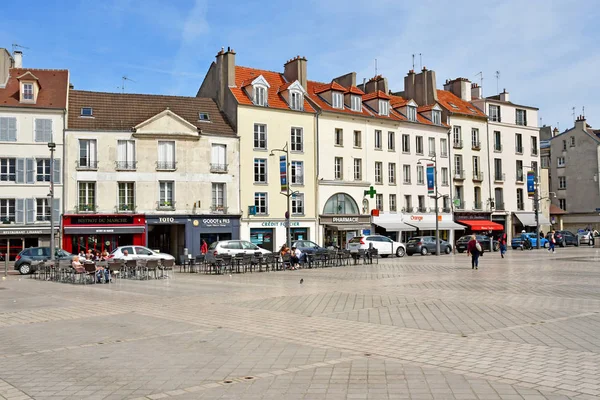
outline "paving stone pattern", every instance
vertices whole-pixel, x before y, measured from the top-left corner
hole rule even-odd
[[[0,399],[432,399],[516,399],[600,399],[600,257],[596,249],[561,249],[552,256],[545,251],[509,252],[506,260],[493,253],[484,255],[480,271],[471,270],[466,255],[390,258],[373,265],[222,276],[176,273],[169,280],[117,281],[109,285],[67,285],[12,276],[0,282]]]

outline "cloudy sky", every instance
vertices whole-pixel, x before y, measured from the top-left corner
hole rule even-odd
[[[3,22],[0,26],[0,46],[10,49],[13,42],[24,46],[24,65],[33,67],[70,69],[72,83],[79,89],[102,91],[121,91],[122,75],[134,80],[125,83],[126,92],[194,95],[219,48],[230,46],[236,50],[236,64],[281,71],[286,60],[297,55],[307,56],[309,79],[324,81],[355,70],[359,81],[375,75],[375,58],[380,73],[388,78],[391,90],[402,90],[403,77],[412,66],[412,54],[417,70],[421,64],[436,71],[439,88],[447,78],[465,77],[477,83],[483,74],[484,95],[492,95],[506,88],[514,102],[539,107],[542,123],[565,129],[573,125],[572,113],[581,114],[583,106],[590,125],[600,127],[600,8],[597,0],[545,0],[469,1],[327,0],[309,0],[300,2],[207,0],[64,0],[58,8],[54,2],[32,0],[26,8],[19,2],[5,2]]]

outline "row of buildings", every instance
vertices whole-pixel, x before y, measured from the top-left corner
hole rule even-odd
[[[348,239],[360,233],[377,232],[401,241],[415,234],[432,234],[435,224],[435,191],[428,185],[428,166],[435,165],[439,224],[443,238],[453,241],[457,234],[471,230],[519,232],[535,226],[534,207],[526,187],[527,170],[537,171],[540,157],[537,108],[512,103],[507,92],[483,98],[481,87],[463,78],[449,80],[438,90],[434,70],[408,71],[401,92],[390,89],[386,78],[379,75],[359,83],[353,72],[320,83],[308,79],[308,62],[303,56],[289,59],[281,73],[236,65],[233,49],[219,51],[195,97],[90,92],[74,89],[69,82],[69,71],[23,68],[21,53],[0,49],[0,221],[0,249],[12,247],[13,253],[22,248],[48,243],[50,235],[49,218],[52,206],[62,247],[72,252],[88,249],[110,249],[123,244],[146,245],[175,255],[200,253],[201,241],[243,238],[271,250],[286,242],[287,198],[281,194],[281,156],[286,155],[289,189],[292,239],[344,246]],[[54,168],[50,168],[48,143],[55,143]],[[542,196],[547,188],[542,170],[537,175]],[[54,203],[48,201],[50,176],[54,179]],[[547,212],[541,212],[542,226],[548,226]],[[546,211],[545,199],[539,205]]]

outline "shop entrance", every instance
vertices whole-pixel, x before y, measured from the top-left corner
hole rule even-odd
[[[265,228],[250,228],[250,241],[257,246],[265,249],[270,251],[274,251],[274,238],[273,229]]]
[[[175,224],[171,225],[148,225],[148,247],[153,250],[157,250],[163,253],[172,254],[175,258],[184,253],[183,250],[186,246],[185,239],[185,225],[181,224]]]
[[[325,233],[325,240],[324,245],[327,247],[332,246],[341,249],[346,249],[347,242],[354,237],[358,235],[361,231],[353,230],[339,230],[328,228],[326,228]]]
[[[105,249],[109,253],[116,248],[120,246],[129,245],[133,244],[133,234],[123,234],[121,235],[73,235],[72,245],[72,249],[64,249],[74,254],[85,253],[90,249],[94,252],[98,252],[102,253]]]

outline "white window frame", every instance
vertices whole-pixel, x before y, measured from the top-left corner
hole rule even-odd
[[[517,209],[518,210],[523,210],[524,208],[524,194],[523,189],[519,188],[516,191]]]
[[[382,149],[382,131],[380,130],[375,130],[374,133],[374,145],[375,149],[380,150]]]
[[[226,199],[226,184],[222,182],[213,182],[211,186],[211,207],[213,211],[221,212],[225,212],[227,208]]]
[[[118,182],[117,187],[117,205],[119,211],[133,211],[135,208],[135,182]],[[124,195],[123,197],[121,196],[122,190]],[[122,204],[121,199],[123,198],[124,202]]]
[[[362,148],[362,131],[354,130],[353,133],[353,147],[356,148]]]
[[[290,185],[304,185],[304,162],[297,160],[292,160],[290,164]]]
[[[454,156],[454,168],[455,174],[459,175],[463,173],[463,168],[464,164],[463,162],[462,155],[458,154]]]
[[[361,96],[355,95],[351,95],[351,109],[354,111],[358,112],[362,111],[362,100]]]
[[[389,100],[385,100],[381,99],[379,101],[379,114],[382,116],[389,116]]]
[[[396,163],[388,163],[388,183],[391,185],[395,185],[396,183]]]
[[[501,131],[494,131],[493,140],[494,138],[494,151],[497,152],[501,152],[502,150],[502,136]]]
[[[34,84],[29,82],[26,82],[22,83],[22,101],[32,102],[35,101],[34,88]]]
[[[78,200],[77,204],[80,211],[94,211],[96,206],[97,185],[95,181],[78,181]],[[93,210],[82,210],[91,205]],[[81,202],[82,198],[85,201],[83,203]],[[84,193],[82,197],[82,188]]]
[[[530,140],[531,144],[531,153],[533,156],[537,156],[538,154],[538,138],[535,136],[531,136]]]
[[[430,137],[428,138],[429,156],[431,157],[436,155],[436,142],[434,137]]]
[[[82,107],[80,111],[80,117],[93,117],[93,108],[91,107]],[[87,111],[88,109],[89,111],[89,112]]]
[[[403,167],[403,183],[406,184],[411,184],[411,168],[410,164],[404,164]]]
[[[417,165],[417,184],[420,185],[424,185],[425,183],[425,175],[424,166],[422,165]]]
[[[500,106],[496,105],[490,104],[488,108],[489,112],[489,120],[493,122],[501,122]]]
[[[254,176],[254,183],[264,184],[268,183],[268,160],[265,158],[254,158],[254,162],[253,166],[254,170],[253,174]],[[260,172],[261,168],[263,169],[263,173]],[[258,173],[256,172],[258,167]]]
[[[561,168],[565,167],[566,163],[566,159],[563,155],[562,157],[557,157],[557,168]]]
[[[337,180],[343,180],[343,158],[341,157],[335,157],[334,160],[334,179]]]
[[[49,198],[36,198],[35,207],[36,205],[35,214],[36,214],[35,219],[37,221],[50,221],[51,217],[51,207],[49,203]]]
[[[343,146],[343,129],[339,128],[335,128],[334,131],[334,144],[337,146]]]
[[[254,97],[253,101],[255,105],[260,106],[267,106],[268,102],[267,101],[267,87],[263,85],[258,84],[254,84],[256,85],[253,85],[253,91]]]
[[[0,200],[0,221],[8,220],[9,221],[14,222],[16,217],[16,200],[14,199],[4,198]]]
[[[423,136],[417,136],[415,137],[416,149],[416,154],[419,155],[423,155],[424,153],[424,145]],[[420,150],[419,148],[420,146]]]
[[[78,164],[79,168],[83,168],[94,169],[98,166],[96,165],[97,155],[97,143],[96,139],[87,139],[79,138],[79,151]],[[84,157],[82,155],[83,151],[86,153]],[[81,161],[85,159],[85,163]]]
[[[177,165],[176,156],[177,151],[176,146],[176,142],[173,140],[159,140],[157,144],[158,155],[157,160],[158,165],[158,169],[171,170],[175,170]],[[172,154],[168,154],[161,148],[166,147],[167,151],[169,147],[172,147]],[[168,158],[164,159],[165,154]],[[170,157],[173,160],[169,160]]]
[[[267,149],[267,124],[255,123],[254,126],[254,130],[253,143],[254,149],[258,149],[265,150]]]
[[[389,201],[388,199],[389,207],[389,211],[392,212],[396,212],[397,210],[397,201],[396,194],[389,194]]]
[[[289,96],[290,100],[290,106],[292,110],[301,111],[303,111],[303,95],[300,91],[296,90],[290,90]]]
[[[132,170],[136,169],[136,145],[135,140],[123,139],[118,139],[117,142],[117,165],[119,169],[123,169]]]
[[[453,143],[456,144],[460,144],[462,140],[462,131],[461,126],[456,125],[454,126],[453,127]]]
[[[51,159],[43,159],[39,158],[41,159],[36,159],[36,182],[50,182],[52,172],[50,163]],[[42,172],[40,175],[40,166],[42,168]]]
[[[174,181],[159,181],[159,189],[158,200],[159,208],[174,208],[174,200],[175,198],[174,193],[175,185]]]
[[[294,215],[304,215],[304,194],[302,193],[295,193],[291,198],[291,214]]]
[[[269,208],[268,199],[268,193],[266,192],[255,192],[254,197],[255,211],[257,215],[268,215]],[[260,204],[263,203],[265,204]]]
[[[362,159],[358,158],[354,158],[354,167],[353,165],[354,171],[354,180],[357,181],[361,181],[362,179]]]
[[[522,134],[520,133],[515,133],[515,153],[519,154],[523,154],[523,147]]]
[[[377,193],[376,196],[375,201],[376,199],[376,209],[380,211],[383,211],[383,206],[384,208],[383,201],[383,194]]]
[[[448,167],[441,167],[441,185],[444,186],[449,186],[449,180]]]
[[[388,151],[395,151],[395,132],[393,131],[388,131]]]
[[[16,182],[16,165],[17,163],[16,158],[0,158],[0,182]]]
[[[335,91],[332,91],[332,104],[333,108],[340,109],[344,109],[343,93]]]
[[[477,128],[472,128],[471,136],[472,144],[472,148],[480,148],[481,146],[480,140],[479,129]]]
[[[558,189],[560,190],[564,190],[567,188],[566,177],[567,176],[559,176],[558,179]]]
[[[381,162],[375,162],[375,173],[374,171],[375,183],[378,184],[382,184],[383,182],[382,174],[384,173],[382,171],[383,167],[383,163]]]
[[[437,125],[441,125],[441,111],[437,110],[432,110],[432,122]]]
[[[448,157],[448,142],[446,138],[441,138],[440,141],[440,157]]]
[[[290,134],[291,150],[293,152],[303,152],[303,128],[299,127],[292,127],[291,130]]]
[[[408,120],[413,122],[417,121],[417,107],[409,105],[407,105],[407,118]]]
[[[408,134],[402,134],[402,152],[406,154],[410,154],[410,135]]]
[[[527,126],[527,110],[523,109],[515,109],[515,119],[516,125],[523,126]]]

